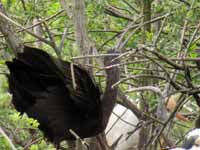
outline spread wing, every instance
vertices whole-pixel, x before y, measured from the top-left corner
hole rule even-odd
[[[77,87],[76,89],[73,89],[71,73],[70,64],[69,62],[59,61],[60,60],[55,60],[49,55],[45,52],[38,49],[29,47],[24,47],[24,53],[19,54],[18,59],[14,59],[13,62],[6,62],[11,72],[17,81],[20,82],[21,86],[29,91],[29,93],[34,93],[40,95],[44,95],[48,92],[48,88],[51,88],[51,86],[61,86],[65,89],[68,96],[65,101],[71,101],[71,104],[74,104],[74,108],[75,107],[81,111],[85,112],[87,109],[87,112],[92,110],[100,105],[100,93],[99,89],[96,84],[92,78],[86,70],[78,66],[74,65],[75,80]]]
[[[29,47],[25,47],[24,52],[19,54],[18,58],[13,59],[13,61],[6,63],[10,71],[10,75],[8,75],[9,87],[10,91],[13,95],[12,101],[17,110],[22,113],[26,112],[29,116],[34,118],[38,120],[40,124],[40,127],[48,137],[50,139],[61,138],[65,136],[65,132],[70,128],[78,129],[82,122],[83,118],[91,117],[97,119],[101,117],[101,108],[100,93],[99,89],[92,78],[86,70],[78,66],[74,65],[75,83],[76,81],[77,88],[73,89],[70,65],[70,63],[52,58],[50,55],[43,51],[38,49]]]

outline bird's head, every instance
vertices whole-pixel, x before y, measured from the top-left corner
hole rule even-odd
[[[192,150],[196,148],[197,150],[197,148],[200,149],[200,129],[194,129],[188,133],[185,138],[183,143],[182,148]]]

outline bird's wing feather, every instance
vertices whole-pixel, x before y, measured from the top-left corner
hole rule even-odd
[[[99,89],[95,83],[92,78],[86,70],[74,64],[75,80],[77,87],[76,89],[73,89],[72,79],[71,74],[70,63],[53,59],[49,54],[43,51],[38,49],[25,46],[23,53],[20,53],[18,58],[13,60],[13,62],[8,62],[7,64],[12,74],[16,74],[14,76],[19,83],[26,89],[28,89],[30,93],[35,93],[33,92],[40,91],[40,95],[45,93],[47,88],[48,89],[53,86],[59,86],[63,87],[70,98],[66,98],[66,102],[67,100],[75,108],[79,111],[83,113],[87,113],[95,109],[100,106],[100,93]]]

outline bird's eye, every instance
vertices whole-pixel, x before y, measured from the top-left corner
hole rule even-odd
[[[195,140],[195,144],[194,145],[198,147],[200,147],[200,137],[199,137]]]

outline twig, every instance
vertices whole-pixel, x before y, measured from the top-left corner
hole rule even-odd
[[[67,32],[67,26],[64,30],[61,41],[59,47],[60,52],[61,54],[64,44],[64,42],[66,38],[68,33]]]
[[[163,95],[160,89],[161,88],[159,88],[152,86],[142,86],[144,87],[133,88],[125,92],[128,92],[126,93],[134,92],[143,91],[147,91],[148,90],[153,92],[157,94],[161,97],[163,97]]]
[[[122,0],[124,3],[137,13],[139,14],[140,12],[135,8],[128,2],[126,0]]]
[[[43,139],[41,136],[40,138],[38,138],[33,141],[29,144],[24,147],[23,150],[27,150],[30,146],[36,143],[37,143]]]
[[[43,22],[43,24],[49,37],[51,41],[51,45],[55,51],[59,59],[61,60],[61,55],[60,50],[57,46],[56,42],[53,35],[52,34],[47,25],[46,22]]]
[[[22,29],[34,37],[38,39],[51,46],[52,46],[52,43],[44,38],[41,37],[35,34],[29,30],[24,27],[20,24],[14,21],[5,15],[1,12],[0,13],[1,18],[2,17],[14,25],[21,28]]]
[[[50,20],[56,17],[64,12],[64,10],[59,10],[59,11],[51,16],[48,17],[42,20],[41,20],[38,22],[30,26],[24,28],[29,29],[30,29],[41,24]],[[16,32],[20,32],[24,30],[25,29],[21,29]]]
[[[72,129],[69,129],[69,131],[76,139],[80,141],[83,146],[83,147],[85,150],[89,150],[89,144],[85,141],[80,138]]]
[[[13,143],[12,142],[9,138],[1,127],[0,128],[0,132],[6,140],[7,140],[10,145],[12,149],[13,150],[17,150]]]
[[[118,56],[121,54],[117,53],[112,53],[114,54],[105,54],[91,55],[86,55],[82,56],[72,57],[71,60],[82,59],[88,58],[101,57],[114,56]]]
[[[174,117],[175,115],[178,111],[188,99],[184,100],[185,96],[183,94],[181,97],[180,95],[180,100],[175,109],[170,115],[168,119],[164,124],[157,135],[156,136],[153,140],[153,143],[159,138],[164,130],[168,124]]]
[[[166,57],[157,51],[154,50],[154,48],[148,47],[144,45],[139,46],[145,50],[149,50],[147,51],[155,55],[160,59],[164,61],[175,68],[175,69],[184,70],[184,67],[180,65],[175,63],[171,60]]]
[[[172,14],[170,13],[168,13],[164,15],[153,19],[149,21],[147,21],[136,26],[135,25],[131,27],[129,28],[131,29],[135,26],[135,29],[130,33],[126,39],[127,40],[123,40],[125,41],[121,44],[119,49],[121,49],[127,44],[129,40],[139,29],[148,24],[161,20],[165,18],[170,15]]]
[[[153,47],[156,47],[156,45],[158,41],[162,31],[167,20],[169,16],[170,15],[166,15],[166,16],[163,21],[161,26],[153,42]]]
[[[159,76],[161,77],[157,76],[150,75],[146,74],[148,75],[144,74],[140,74],[142,75],[132,75],[127,77],[120,80],[114,84],[113,83],[112,88],[116,87],[123,82],[131,79],[134,80],[137,78],[155,78],[159,79],[166,80],[166,78]]]
[[[166,69],[165,67],[164,67],[159,63],[155,60],[148,56],[143,54],[143,55],[154,63],[158,66],[164,71],[165,71],[165,72],[167,76],[166,80],[177,90],[180,90],[181,88],[173,79],[173,77],[172,79],[169,73]],[[154,51],[153,52],[160,54],[158,52]],[[162,57],[164,57],[163,55]]]
[[[77,86],[75,79],[74,67],[73,63],[70,63],[70,67],[71,75],[72,79],[73,89],[76,90]]]
[[[119,115],[121,116],[118,115],[112,111],[112,115],[113,113],[117,118],[112,125],[106,132],[105,134],[107,135],[113,128],[117,123],[119,120],[122,120],[122,116],[129,110],[127,108],[126,110],[122,112],[123,113]],[[132,125],[131,124],[131,126],[132,126]]]
[[[105,8],[105,13],[112,16],[120,18],[125,19],[129,21],[133,21],[134,20],[130,17],[125,15],[120,12],[114,7],[110,5]]]
[[[191,45],[195,38],[200,28],[200,23],[199,23],[193,33],[191,38],[190,39],[190,40],[185,51],[184,56],[186,56],[186,54]]]

